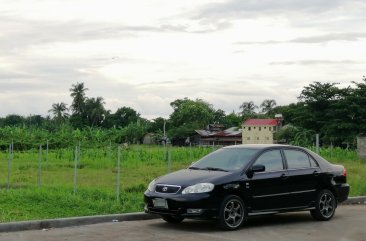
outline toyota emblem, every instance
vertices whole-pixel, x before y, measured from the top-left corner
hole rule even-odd
[[[162,191],[166,192],[168,189],[168,187],[164,187],[163,186]]]

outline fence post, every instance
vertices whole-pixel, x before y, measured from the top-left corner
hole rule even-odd
[[[333,156],[333,144],[331,141],[330,152],[331,152],[330,155],[332,159]]]
[[[120,164],[121,152],[120,154],[121,150],[121,146],[119,145],[118,144],[118,149],[117,166],[117,180],[116,191],[116,195],[117,203],[121,202],[120,201]]]
[[[112,143],[110,139],[109,144],[109,148],[108,159],[108,163],[110,166],[111,161],[111,157],[112,147]]]
[[[172,172],[171,171],[171,145],[168,145],[168,173]]]
[[[46,163],[48,163],[48,156],[49,146],[49,142],[47,139],[46,146]]]
[[[10,187],[10,178],[11,164],[12,154],[12,150],[13,140],[11,144],[9,144],[9,148],[8,163],[8,169],[7,184],[7,188],[9,191]]]
[[[42,166],[42,145],[40,145],[39,148],[39,161],[38,165],[39,164],[38,169],[37,184],[39,188],[41,186],[41,182]]]
[[[194,161],[193,160],[192,146],[192,144],[190,141],[190,162]]]
[[[76,194],[76,189],[77,177],[77,173],[78,157],[78,146],[75,146],[75,155],[74,162],[75,160],[74,167],[74,194]]]
[[[316,134],[316,153],[319,154],[319,134]]]
[[[167,160],[167,150],[165,141],[163,141],[163,162],[165,163]]]

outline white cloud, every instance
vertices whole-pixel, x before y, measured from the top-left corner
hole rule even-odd
[[[11,0],[2,2],[0,14],[0,100],[2,104],[0,117],[11,113],[46,115],[53,102],[71,103],[69,89],[73,83],[84,82],[88,90],[87,95],[91,97],[104,96],[107,108],[113,111],[122,106],[130,106],[146,117],[168,116],[172,110],[169,103],[179,98],[201,98],[226,111],[237,110],[242,101],[253,100],[258,106],[263,99],[274,98],[279,105],[295,102],[303,87],[314,81],[331,81],[345,83],[360,81],[366,67],[366,30],[364,12],[366,5],[364,1],[314,0],[309,1],[291,0],[276,0],[255,1],[225,0],[149,1],[145,0],[131,1],[107,0],[48,0]]]

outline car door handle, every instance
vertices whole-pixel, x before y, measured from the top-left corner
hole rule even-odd
[[[318,171],[314,171],[313,174],[314,176],[318,176],[319,174],[319,172]]]
[[[284,180],[288,178],[288,176],[284,173],[283,174],[282,173],[280,177],[282,177],[280,178]]]

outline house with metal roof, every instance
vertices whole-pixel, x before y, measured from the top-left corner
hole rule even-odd
[[[209,125],[206,129],[202,130],[196,130],[194,131],[198,134],[195,143],[201,146],[224,146],[231,145],[242,144],[242,130],[236,127],[232,127],[224,130],[222,126],[213,125]]]
[[[243,121],[242,130],[242,143],[245,144],[273,144],[274,142],[273,134],[277,131],[279,127],[280,121],[279,119],[249,119],[244,122]]]

